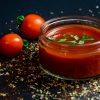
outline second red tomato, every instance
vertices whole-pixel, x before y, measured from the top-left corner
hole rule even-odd
[[[21,27],[21,31],[25,37],[29,38],[30,39],[35,39],[39,36],[40,32],[40,29],[43,24],[45,21],[41,16],[34,14],[30,14],[26,16],[22,23]]]

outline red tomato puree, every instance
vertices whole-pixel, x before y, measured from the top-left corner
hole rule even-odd
[[[40,62],[44,69],[45,69],[54,74],[69,78],[83,78],[92,77],[98,75],[100,75],[100,43],[99,46],[95,45],[92,44],[94,44],[99,41],[100,41],[100,29],[95,28],[90,26],[80,25],[66,25],[64,26],[57,27],[53,29],[52,29],[46,33],[46,34],[47,39],[48,37],[55,38],[55,41],[52,41],[46,42],[46,46],[42,45],[44,44],[39,43],[39,50]],[[67,42],[66,41],[61,43],[57,42],[60,39],[64,38],[63,35],[63,34],[69,36],[69,38],[67,38],[67,41],[73,40],[74,39],[70,37],[71,33],[72,35],[76,35],[80,38],[83,36],[87,36],[91,38],[94,38],[94,40],[88,40],[84,42],[85,43],[80,45],[78,44],[71,44],[73,45],[67,44]],[[65,44],[67,46],[62,46]]]

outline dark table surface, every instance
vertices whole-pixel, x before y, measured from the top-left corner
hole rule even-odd
[[[21,64],[25,67],[18,65],[18,60],[21,59],[20,56],[19,57],[10,59],[6,58],[0,57],[0,100],[100,100],[100,78],[93,78],[88,80],[80,81],[66,81],[58,79],[52,77],[47,75],[43,72],[41,70],[38,66],[33,64],[33,65],[28,68],[23,64]],[[1,0],[0,3],[0,36],[1,36],[6,33],[11,32],[19,32],[18,28],[16,26],[16,21],[15,23],[16,16],[21,15],[26,15],[30,13],[36,13],[40,15],[47,20],[56,17],[60,16],[77,15],[91,16],[93,17],[100,18],[100,0]],[[36,54],[37,55],[38,48],[37,43],[36,41],[32,41],[35,43],[29,45],[34,46],[33,50]],[[24,54],[26,54],[26,50],[21,56],[23,55],[25,58]],[[18,70],[22,71],[20,75]],[[17,63],[17,68],[15,68],[16,64],[14,63]],[[37,51],[34,50],[37,49]],[[27,51],[30,52],[30,50]]]

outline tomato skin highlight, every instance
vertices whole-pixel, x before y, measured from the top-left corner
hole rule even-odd
[[[40,29],[43,24],[45,21],[41,16],[34,14],[30,14],[26,16],[21,25],[21,31],[23,35],[27,38],[32,39],[37,39],[40,34]]]
[[[0,53],[5,56],[12,57],[17,55],[22,51],[23,45],[23,40],[19,35],[14,33],[9,33],[11,34],[8,34],[4,36],[0,39]]]

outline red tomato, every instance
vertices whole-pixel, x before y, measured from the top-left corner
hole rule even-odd
[[[14,33],[10,33],[12,34],[8,34],[4,36],[0,39],[0,51],[2,55],[3,53],[3,55],[11,57],[16,55],[20,53],[22,49],[23,45],[23,41],[21,37],[18,35]]]
[[[30,39],[35,39],[39,36],[40,32],[40,29],[42,25],[45,21],[41,16],[34,14],[30,14],[26,16],[22,23],[21,27],[21,31],[25,37],[29,38]]]

